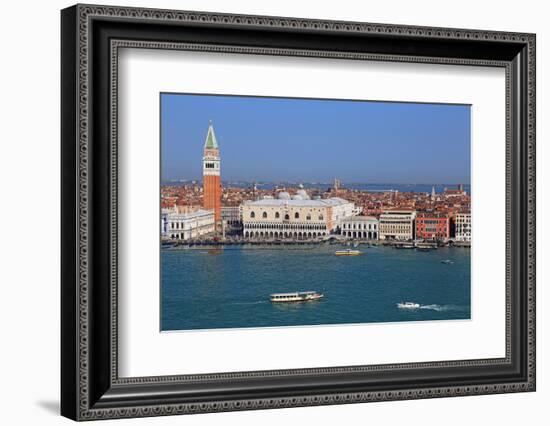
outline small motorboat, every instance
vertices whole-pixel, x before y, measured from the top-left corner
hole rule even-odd
[[[399,302],[401,303],[397,303],[397,307],[401,309],[418,309],[420,308],[420,304],[412,302]]]
[[[442,260],[441,263],[444,264],[449,265],[454,263],[454,262],[448,259],[444,260]]]
[[[360,252],[362,251],[357,250],[348,249],[344,250],[339,250],[335,252],[335,255],[338,256],[357,256],[363,253]]]

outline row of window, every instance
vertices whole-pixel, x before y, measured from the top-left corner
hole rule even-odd
[[[363,238],[376,239],[378,238],[377,233],[378,232],[362,232],[348,231],[344,231],[342,235],[354,238]]]
[[[170,223],[170,229],[184,229],[184,223],[177,222],[174,222]]]
[[[323,230],[327,229],[327,225],[315,224],[298,225],[294,224],[275,224],[255,223],[250,224],[246,224],[245,227],[247,229],[299,229],[313,230],[315,229],[319,230]]]
[[[245,237],[260,237],[283,238],[295,238],[302,239],[322,237],[328,234],[325,232],[277,232],[279,231],[261,232],[256,231],[254,232],[250,232],[246,231],[244,234]]]
[[[436,227],[427,227],[421,232],[432,233],[436,233],[440,230]],[[441,229],[441,232],[445,232],[445,230],[443,229]]]
[[[350,223],[344,223],[342,227],[344,229],[359,229],[359,230],[363,229],[367,230],[366,229],[372,230],[372,229],[376,230],[377,226],[378,225],[369,223],[367,228],[367,224],[358,223],[358,224],[353,223],[353,225]]]
[[[390,225],[397,224],[410,225],[412,224],[412,220],[398,220],[386,219],[388,218],[382,219],[381,217],[380,222],[381,226],[383,224],[387,225],[390,224]]]
[[[267,212],[262,212],[262,218],[267,220],[268,216]],[[250,214],[250,218],[254,219],[257,216],[253,210]],[[300,216],[298,212],[297,211],[294,215],[295,220],[300,218]],[[280,218],[280,213],[276,212],[274,218],[275,216],[275,220]],[[285,220],[290,220],[290,218],[289,214],[285,214],[284,219]],[[324,220],[324,217],[321,213],[318,217],[318,220]],[[306,220],[311,220],[311,216],[309,213],[306,217]]]
[[[206,223],[203,222],[205,221],[199,222],[196,221],[192,223],[188,223],[189,227],[193,227],[195,228],[213,225],[213,223],[209,221]],[[185,229],[185,223],[183,222],[170,222],[169,224],[169,228],[172,229]]]
[[[170,236],[171,239],[189,239],[199,237],[208,233],[212,232],[212,230],[208,230],[205,232],[193,232],[189,231],[183,232],[175,232],[177,233],[170,232],[169,236]]]
[[[424,220],[420,219],[421,220],[417,219],[417,224],[435,225],[439,224],[444,223],[446,222],[446,219],[438,220],[428,219]]]

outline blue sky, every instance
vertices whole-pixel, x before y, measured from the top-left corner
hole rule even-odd
[[[459,105],[329,100],[173,94],[161,94],[161,180],[182,179],[202,179],[202,153],[209,120],[213,123],[221,155],[222,180],[309,182],[327,182],[337,178],[349,183],[470,183],[470,106]]]

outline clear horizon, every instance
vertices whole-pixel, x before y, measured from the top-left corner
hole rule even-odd
[[[345,184],[398,184],[435,185],[470,184],[470,106],[464,105],[280,98],[211,95],[161,94],[161,181],[200,181],[202,177],[202,153],[209,120],[212,120],[220,148],[222,180],[228,182],[308,183],[327,184],[338,178]]]
[[[342,184],[361,185],[415,185],[419,186],[428,185],[433,185],[440,186],[449,185],[449,186],[462,184],[466,186],[470,186],[470,183],[456,182],[378,182],[372,181],[366,182],[356,181],[358,182],[344,181],[340,179]],[[221,182],[236,183],[277,184],[281,183],[294,184],[298,185],[301,184],[308,184],[313,185],[317,184],[330,185],[334,184],[334,179],[330,181],[298,181],[280,180],[260,181],[241,179],[243,180],[234,180],[222,179]],[[191,182],[195,181],[199,182],[203,181],[201,176],[200,178],[192,179],[179,178],[162,180],[162,183],[169,182]]]

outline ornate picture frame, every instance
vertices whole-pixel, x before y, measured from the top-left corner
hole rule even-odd
[[[75,420],[85,420],[288,407],[531,391],[535,390],[535,34],[517,33],[239,15],[88,5],[76,5],[61,12],[62,88],[62,114],[61,131],[62,183],[61,382],[61,414]],[[117,127],[118,51],[124,47],[171,50],[186,50],[282,56],[499,67],[506,70],[506,356],[502,358],[413,363],[342,366],[319,368],[144,377],[118,377],[118,221]]]

